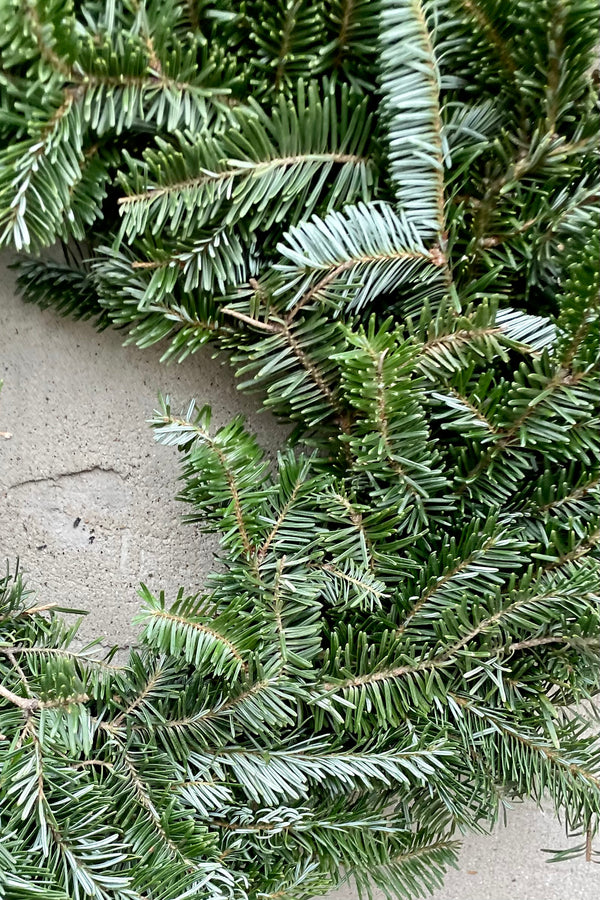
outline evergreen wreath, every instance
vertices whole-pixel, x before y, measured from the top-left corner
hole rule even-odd
[[[200,595],[181,592],[174,604],[142,587],[141,645],[122,666],[92,645],[81,648],[56,608],[31,600],[17,572],[0,581],[0,899],[5,900],[141,900],[309,898],[351,877],[367,895],[375,885],[393,897],[427,896],[456,857],[458,831],[488,828],[513,798],[549,799],[579,843],[565,852],[591,856],[600,810],[600,749],[584,711],[599,687],[598,181],[593,63],[599,10],[591,0],[190,0],[0,0],[0,242],[23,251],[18,280],[26,300],[124,331],[141,348],[163,340],[167,359],[182,359],[210,340],[233,359],[242,387],[261,392],[266,407],[294,428],[273,466],[240,420],[213,432],[209,409],[192,406],[179,416],[165,399],[154,421],[157,439],[182,451],[182,492],[193,520],[221,535],[220,565]],[[35,255],[61,241],[65,261]]]

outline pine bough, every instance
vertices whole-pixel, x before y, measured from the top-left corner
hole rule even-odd
[[[599,611],[597,124],[592,91],[598,8],[588,0],[282,0],[275,2],[0,0],[0,242],[23,251],[18,280],[26,300],[123,331],[141,347],[163,340],[165,358],[183,359],[210,340],[234,360],[241,387],[261,391],[266,407],[293,426],[290,443],[273,466],[239,419],[214,432],[209,409],[192,406],[180,415],[165,399],[153,423],[158,439],[183,453],[182,493],[193,519],[221,536],[221,564],[201,593],[166,599],[142,588],[141,645],[125,664],[79,643],[56,609],[30,599],[17,573],[0,581],[0,897],[4,900],[175,900],[179,898],[308,898],[350,878],[367,894],[375,885],[394,897],[426,896],[456,858],[456,832],[488,827],[514,798],[550,802],[578,840],[567,852],[592,856],[600,806],[600,751],[584,711],[598,689]],[[35,255],[62,241],[64,262]]]

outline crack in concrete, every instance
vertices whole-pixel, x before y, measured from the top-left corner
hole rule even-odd
[[[12,484],[7,487],[7,491],[13,490],[31,484],[50,482],[56,484],[62,480],[90,473],[99,472],[113,474],[123,480],[127,477],[112,467],[106,467],[97,465],[77,470],[60,473],[53,475],[31,478]]]

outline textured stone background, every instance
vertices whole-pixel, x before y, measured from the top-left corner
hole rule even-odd
[[[236,392],[230,369],[204,351],[179,366],[160,366],[157,348],[145,351],[121,346],[122,337],[114,331],[97,335],[88,323],[74,323],[22,303],[15,295],[13,273],[7,269],[8,256],[0,258],[0,376],[5,382],[0,397],[0,432],[12,432],[12,438],[0,438],[0,560],[20,558],[30,585],[39,591],[40,599],[89,610],[80,634],[87,639],[100,636],[109,644],[127,645],[136,639],[131,620],[138,607],[137,585],[142,581],[174,598],[179,587],[198,590],[212,564],[213,540],[180,521],[182,507],[173,499],[177,489],[176,451],[155,445],[145,421],[154,410],[158,391],[170,394],[175,404],[184,407],[192,397],[212,405],[216,425],[241,412],[247,416],[263,445],[276,447],[285,432],[264,414],[257,415],[258,402]],[[549,866],[540,847],[564,847],[563,829],[548,815],[522,805],[508,816],[508,828],[500,827],[492,837],[469,836],[465,842],[458,872],[453,872],[434,900],[593,900],[600,895],[600,867],[578,862]],[[337,900],[355,900],[347,890],[336,893]]]

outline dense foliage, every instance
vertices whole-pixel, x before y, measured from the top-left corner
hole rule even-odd
[[[347,876],[399,896],[426,896],[455,857],[457,831],[488,827],[511,799],[548,797],[589,858],[600,811],[600,748],[583,713],[598,688],[599,641],[598,198],[593,62],[598,7],[588,0],[346,0],[257,2],[0,0],[0,231],[3,242],[31,254],[62,241],[65,260],[22,257],[19,278],[26,300],[123,329],[141,347],[164,339],[166,358],[182,359],[210,340],[233,359],[241,386],[262,392],[266,407],[294,426],[290,443],[273,466],[240,420],[214,433],[206,407],[173,412],[167,399],[153,421],[158,439],[183,453],[182,494],[192,518],[221,536],[220,565],[201,593],[168,600],[143,591],[141,647],[124,666],[79,645],[56,611],[29,599],[18,577],[6,576],[0,597],[0,896],[5,900],[175,900],[182,897],[303,898],[325,890]]]

